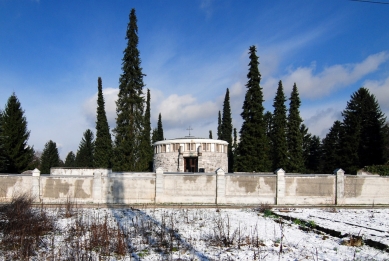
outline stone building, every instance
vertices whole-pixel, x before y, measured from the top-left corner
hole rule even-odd
[[[227,157],[228,144],[226,141],[220,140],[197,138],[189,136],[189,137],[174,139],[160,141],[153,143],[154,151],[154,171],[161,166],[165,172],[213,172],[220,168],[221,168],[226,172],[228,172],[228,155]]]

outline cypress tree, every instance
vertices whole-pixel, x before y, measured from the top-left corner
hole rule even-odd
[[[89,129],[87,129],[84,133],[77,152],[76,159],[76,166],[79,167],[90,168],[94,167],[94,141],[94,136],[93,132]]]
[[[304,125],[306,124],[301,124],[300,129],[300,130],[302,137],[302,151],[304,166],[304,172],[306,172],[306,168],[309,158],[310,151],[310,147],[312,136],[308,131],[308,128]]]
[[[6,170],[6,165],[7,167],[6,161],[7,163],[6,157],[4,145],[5,141],[5,137],[3,136],[2,119],[2,112],[0,109],[0,172],[5,172]]]
[[[383,128],[384,145],[383,157],[385,164],[389,165],[389,122],[386,122],[386,123]]]
[[[300,116],[299,108],[301,103],[299,96],[298,90],[296,84],[294,84],[290,99],[290,103],[287,127],[287,139],[289,155],[288,169],[287,167],[288,172],[293,172],[302,173],[304,170],[303,149],[302,145],[303,139],[300,129],[301,123],[302,125],[302,120]]]
[[[157,126],[157,141],[161,141],[164,140],[164,135],[162,121],[161,113],[159,113],[159,116]]]
[[[266,134],[266,127],[264,119],[263,94],[260,85],[261,76],[258,69],[259,64],[255,46],[251,46],[249,50],[250,57],[249,72],[247,75],[248,81],[246,85],[247,89],[243,106],[243,111],[241,115],[243,119],[243,123],[240,132],[240,141],[238,149],[238,158],[236,162],[238,171],[268,171],[271,167],[268,157],[269,151],[268,142]]]
[[[236,170],[236,163],[238,143],[237,140],[237,131],[235,127],[233,130],[233,140],[232,157],[233,162],[232,165],[233,169],[229,170],[231,172],[235,172]]]
[[[233,129],[232,122],[231,111],[230,102],[229,89],[227,88],[223,105],[223,112],[221,124],[221,137],[220,139],[228,142],[228,170],[229,172],[233,172],[233,159],[232,146],[233,148],[232,139],[232,133]]]
[[[321,169],[322,145],[319,137],[315,135],[310,138],[309,147],[309,152],[305,166],[307,173],[319,173]]]
[[[50,172],[50,168],[55,167],[59,167],[60,165],[60,160],[58,150],[56,144],[56,143],[51,140],[45,144],[45,145],[41,158],[41,170],[40,168],[41,173],[45,174],[49,174]]]
[[[144,118],[143,142],[142,147],[141,145],[143,155],[141,159],[142,164],[143,166],[141,170],[146,171],[152,171],[153,169],[153,148],[151,144],[151,138],[150,140],[151,130],[151,125],[150,114],[151,116],[150,102],[151,98],[150,97],[150,91],[148,88],[147,92],[146,107]],[[161,122],[161,126],[162,128],[162,124]]]
[[[102,90],[102,81],[100,77],[98,77],[98,89],[97,110],[96,133],[95,147],[94,160],[94,167],[103,168],[111,168],[112,166],[111,162],[112,156],[112,143],[111,136],[105,110],[105,103]]]
[[[212,134],[212,130],[209,130],[209,139],[213,139]]]
[[[333,125],[330,129],[328,134],[326,136],[322,141],[322,162],[323,160],[322,168],[322,172],[332,174],[335,169],[340,168],[345,168],[342,166],[341,143],[341,137],[343,136],[342,131],[343,131],[342,127],[342,123],[339,121],[335,121]]]
[[[154,128],[152,132],[152,142],[153,144],[158,141],[158,132],[157,128]]]
[[[120,80],[118,99],[116,103],[117,109],[116,128],[114,129],[115,137],[115,156],[114,171],[124,170],[129,171],[140,171],[143,167],[140,160],[143,155],[141,149],[144,125],[144,109],[143,86],[144,88],[143,77],[145,76],[142,72],[140,54],[138,48],[138,34],[137,19],[135,13],[135,9],[132,9],[129,16],[129,21],[126,34],[127,44],[122,61],[122,72]]]
[[[384,163],[383,153],[384,147],[383,129],[385,122],[385,118],[374,95],[370,93],[368,89],[364,88],[360,88],[359,90],[352,94],[351,99],[347,104],[346,109],[342,112],[343,120],[343,125],[344,134],[341,140],[341,144],[343,160],[343,166],[344,170],[349,173],[355,173],[360,168],[370,165],[378,165]]]
[[[221,113],[219,109],[218,116],[218,120],[217,135],[217,139],[220,140],[222,136],[222,128],[221,124],[222,126]]]
[[[66,157],[64,165],[66,167],[76,167],[76,162],[75,164],[76,158],[76,157],[74,153],[72,152],[74,151],[70,151]]]
[[[2,134],[4,138],[3,148],[4,150],[6,166],[5,172],[12,173],[20,173],[27,169],[28,165],[32,161],[34,153],[33,148],[29,147],[27,143],[30,133],[27,129],[27,121],[25,117],[19,101],[14,92],[9,98],[2,114]]]
[[[285,107],[286,98],[283,90],[282,81],[279,81],[277,90],[273,105],[274,109],[272,124],[271,129],[272,151],[272,164],[273,170],[280,168],[287,170],[288,162],[288,148],[286,136],[287,127],[286,106]]]

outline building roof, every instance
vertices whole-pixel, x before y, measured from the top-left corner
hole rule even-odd
[[[184,136],[186,137],[172,139],[160,141],[155,142],[153,145],[154,146],[163,144],[180,143],[213,143],[217,144],[228,145],[228,142],[227,142],[223,140],[217,140],[213,139],[196,137],[192,136]]]

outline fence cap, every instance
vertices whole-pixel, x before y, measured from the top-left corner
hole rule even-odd
[[[217,175],[225,175],[225,171],[221,168],[219,168],[215,171]]]
[[[345,171],[343,169],[339,168],[335,169],[333,173],[336,175],[339,174],[343,175],[342,174],[344,175]]]
[[[39,169],[35,168],[32,172],[32,176],[40,176],[40,172],[41,173]]]
[[[275,170],[275,174],[281,173],[285,174],[285,171],[281,168],[277,168],[279,169]]]

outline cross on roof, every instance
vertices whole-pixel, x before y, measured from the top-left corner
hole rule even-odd
[[[189,138],[191,136],[190,131],[193,130],[191,127],[190,125],[188,129],[185,129],[189,131]]]

